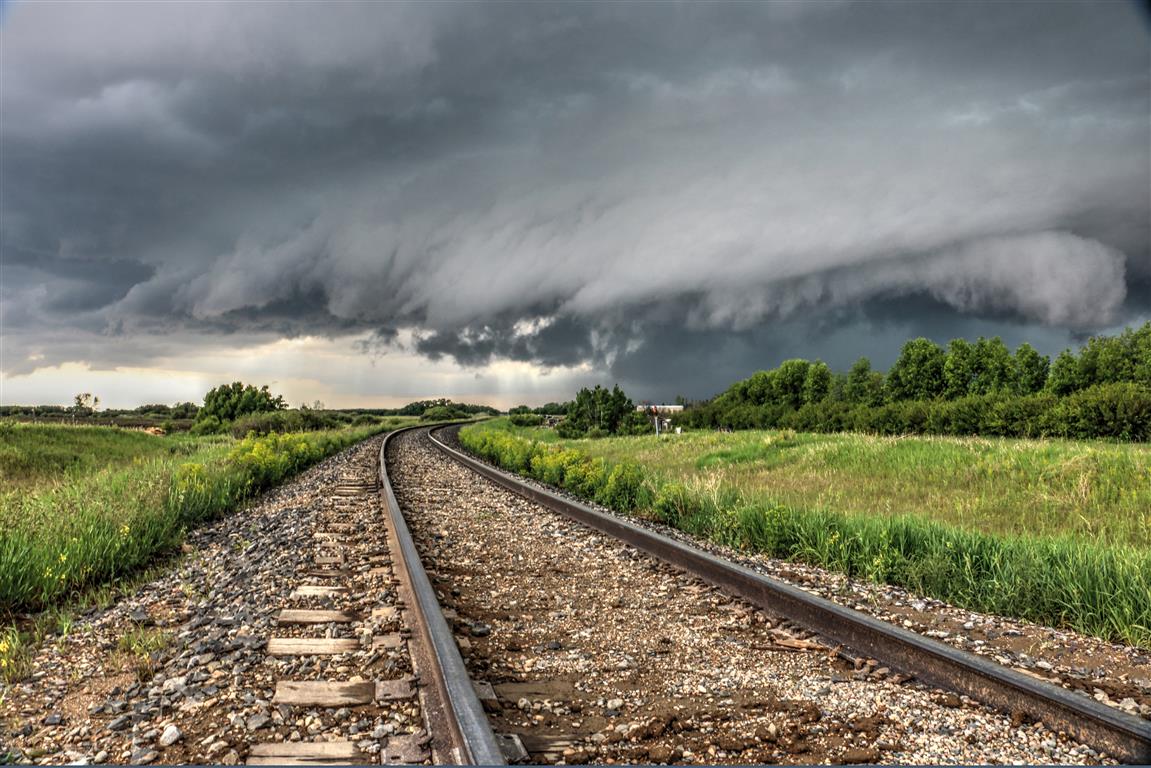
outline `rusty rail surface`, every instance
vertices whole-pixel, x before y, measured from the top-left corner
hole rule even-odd
[[[857,653],[882,660],[885,665],[932,685],[960,693],[1001,710],[1020,713],[1125,762],[1151,765],[1151,723],[1145,720],[948,645],[850,609],[608,513],[601,512],[501,470],[441,442],[434,433],[446,427],[429,429],[430,442],[446,455],[505,488],[583,524],[618,539],[772,613],[788,618]]]
[[[395,436],[410,430],[424,428],[418,425],[393,431],[385,438],[380,451],[379,471],[390,547],[399,595],[405,609],[413,613],[410,649],[420,681],[426,722],[430,735],[434,762],[438,764],[503,765],[506,761],[488,721],[430,581],[424,569],[398,504],[387,472],[386,453],[388,445]]]

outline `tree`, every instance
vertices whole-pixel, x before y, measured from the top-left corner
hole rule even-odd
[[[861,357],[854,363],[847,376],[845,391],[846,400],[851,403],[871,406],[882,405],[884,394],[883,390],[884,384],[882,373],[873,371],[870,360],[866,357]]]
[[[783,362],[775,372],[773,380],[774,399],[777,404],[786,405],[797,410],[804,403],[804,386],[806,382],[810,362],[803,359],[791,359]]]
[[[285,409],[288,405],[281,396],[273,396],[266,384],[258,389],[252,385],[245,385],[239,381],[228,385],[221,385],[212,389],[205,395],[204,404],[197,414],[197,422],[213,417],[221,423],[232,421],[244,415]]]
[[[997,392],[1011,391],[1015,388],[1013,360],[1009,351],[1000,337],[986,338],[980,337],[974,347],[975,353],[976,375],[970,393],[982,395]]]
[[[832,376],[830,369],[827,364],[821,361],[816,361],[809,365],[805,379],[803,390],[803,400],[805,404],[813,404],[821,402],[828,397],[831,388]]]
[[[1026,395],[1034,394],[1043,390],[1046,384],[1050,365],[1049,357],[1039,354],[1030,344],[1024,342],[1016,350],[1014,360],[1016,390],[1019,394]]]
[[[1134,363],[1133,372],[1135,381],[1151,388],[1151,320],[1132,334],[1132,343]]]
[[[199,409],[197,405],[191,402],[182,402],[173,407],[171,411],[171,417],[174,419],[189,419],[195,417]]]
[[[926,338],[918,338],[907,342],[902,347],[900,356],[889,372],[887,379],[888,390],[894,400],[927,400],[936,398],[943,393],[944,387],[943,370],[946,356],[942,348]]]
[[[1066,396],[1082,388],[1082,381],[1080,377],[1080,367],[1078,359],[1072,351],[1066,348],[1059,354],[1051,365],[1046,385],[1047,389],[1057,396]]]
[[[89,393],[85,392],[74,395],[74,404],[72,408],[72,415],[73,421],[77,416],[84,415],[92,415],[98,407],[99,403],[99,398]]]
[[[594,429],[611,434],[618,433],[628,414],[636,408],[617,383],[611,391],[597,384],[594,389],[581,388],[568,408],[563,431],[566,436],[583,435]]]
[[[758,371],[746,380],[746,399],[755,405],[762,405],[774,400],[774,385],[775,373],[771,371]]]
[[[955,338],[949,343],[946,360],[944,364],[944,375],[945,385],[944,396],[948,399],[955,399],[963,397],[971,393],[973,389],[976,376],[976,348],[964,338]]]

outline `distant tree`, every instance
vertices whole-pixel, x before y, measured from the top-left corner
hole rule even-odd
[[[973,392],[977,369],[977,354],[975,346],[963,338],[955,338],[949,343],[944,368],[944,375],[945,385],[944,396],[949,399],[961,398]]]
[[[775,396],[774,383],[776,375],[774,371],[758,371],[746,380],[746,399],[753,404],[762,405],[773,401]]]
[[[1134,364],[1133,369],[1134,380],[1146,386],[1151,387],[1151,320],[1132,334],[1132,344]]]
[[[918,338],[904,343],[899,358],[887,374],[887,388],[893,400],[929,400],[940,396],[944,390],[944,381],[943,372],[946,356],[942,348],[926,338]]]
[[[1016,350],[1014,360],[1016,390],[1019,394],[1028,395],[1042,391],[1046,385],[1050,364],[1049,358],[1039,353],[1029,344],[1024,342]]]
[[[803,401],[807,404],[813,404],[821,402],[828,397],[831,388],[832,376],[830,369],[827,364],[821,361],[815,361],[809,365],[805,379],[803,391]]]
[[[173,419],[190,419],[195,418],[200,407],[191,402],[182,402],[173,407],[170,414]]]
[[[462,418],[466,416],[464,413],[448,405],[435,405],[426,409],[420,416],[421,420],[430,421],[443,421]]]
[[[988,339],[980,337],[975,344],[976,376],[970,393],[982,395],[997,392],[1011,391],[1015,388],[1013,359],[1009,351],[999,336]]]
[[[222,424],[248,414],[286,409],[287,404],[281,396],[272,396],[267,385],[258,388],[238,382],[227,385],[221,385],[212,389],[205,395],[203,407],[197,412],[197,420],[202,421],[211,417],[216,419]]]
[[[1079,360],[1071,350],[1067,349],[1061,352],[1051,365],[1046,385],[1047,389],[1057,396],[1063,396],[1071,394],[1083,388],[1080,372]]]
[[[804,403],[804,388],[811,363],[803,359],[791,359],[783,362],[775,372],[773,380],[774,401],[778,404],[789,406],[797,409]]]
[[[71,410],[73,421],[78,416],[85,416],[92,415],[95,411],[99,404],[99,398],[89,393],[85,392],[74,395],[74,404]]]
[[[567,436],[576,436],[586,434],[594,430],[606,434],[617,434],[629,413],[635,410],[634,404],[617,384],[610,390],[598,385],[593,389],[581,388],[577,393],[575,400],[569,405],[562,433]]]
[[[884,398],[884,379],[883,374],[872,370],[871,363],[867,357],[861,357],[854,363],[847,376],[845,391],[845,399],[851,403],[873,406],[881,404]]]

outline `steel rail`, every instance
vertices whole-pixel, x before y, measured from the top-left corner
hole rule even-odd
[[[637,548],[772,613],[794,621],[837,643],[929,684],[965,695],[1006,712],[1017,713],[1044,723],[1050,730],[1061,731],[1120,760],[1136,764],[1151,764],[1151,722],[929,638],[853,610],[613,515],[601,512],[507,473],[443,443],[435,435],[443,427],[429,429],[429,439],[442,453],[506,489]]]
[[[395,496],[387,470],[387,448],[393,438],[405,432],[426,427],[417,425],[396,430],[387,435],[380,449],[379,472],[391,553],[398,591],[405,608],[413,613],[411,651],[423,690],[424,709],[432,745],[434,762],[475,765],[502,765],[507,763],[493,733],[432,586],[420,558]]]

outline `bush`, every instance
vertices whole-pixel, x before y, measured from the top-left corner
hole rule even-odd
[[[203,435],[218,434],[224,431],[225,427],[216,416],[210,415],[197,421],[190,429],[190,433],[194,435]]]
[[[529,413],[517,413],[510,416],[510,421],[513,425],[521,427],[537,427],[543,424],[543,416]]]
[[[276,433],[302,432],[338,428],[341,422],[332,416],[316,410],[307,409],[295,411],[275,411],[254,414],[237,419],[229,430],[234,437],[242,438],[251,433],[259,436]],[[376,423],[369,417],[369,423]]]
[[[651,494],[646,485],[643,472],[640,467],[629,463],[622,463],[614,466],[608,475],[606,481],[596,494],[596,501],[612,509],[626,513],[632,512],[638,508],[650,506]]]

